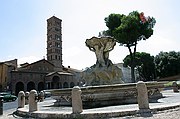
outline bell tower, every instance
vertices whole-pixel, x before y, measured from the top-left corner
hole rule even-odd
[[[54,64],[55,68],[54,70],[57,71],[62,71],[62,66],[63,68],[62,63],[62,29],[61,24],[62,20],[54,16],[50,17],[52,18],[47,19],[47,60],[53,64]]]

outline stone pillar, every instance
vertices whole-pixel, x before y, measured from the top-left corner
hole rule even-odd
[[[173,90],[175,93],[180,92],[178,90],[178,86],[176,82],[174,81],[172,85],[173,86]]]
[[[138,105],[140,110],[143,109],[144,110],[145,108],[145,110],[150,108],[149,107],[148,94],[148,93],[146,85],[143,81],[139,81],[136,86],[138,95],[137,97]]]
[[[43,102],[44,100],[44,91],[41,91],[40,94],[40,102]]]
[[[25,102],[25,95],[23,91],[20,91],[18,94],[18,108],[24,108]]]
[[[82,102],[81,95],[81,91],[80,87],[76,86],[72,89],[72,109],[73,113],[79,114],[80,113],[83,111]]]
[[[37,107],[37,99],[38,95],[36,90],[31,90],[29,96],[29,112],[37,111],[38,110]]]
[[[25,95],[25,105],[29,104],[29,92],[26,92]]]

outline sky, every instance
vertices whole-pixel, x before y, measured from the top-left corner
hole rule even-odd
[[[158,55],[162,51],[166,52],[173,51],[180,51],[180,41],[179,37],[180,31],[180,16],[178,12],[180,11],[180,0],[27,0],[1,0],[0,7],[0,62],[14,59],[18,59],[18,65],[26,62],[31,63],[35,62],[44,58],[46,58],[46,51],[47,19],[53,16],[55,16],[62,19],[62,40],[63,64],[65,67],[69,66],[76,69],[84,69],[91,66],[96,63],[95,53],[91,51],[86,47],[85,43],[86,39],[89,39],[94,36],[98,36],[99,32],[107,29],[104,19],[106,17],[112,13],[129,15],[128,14],[133,11],[144,12],[145,16],[155,17],[156,22],[153,35],[145,41],[138,42],[137,49],[138,52],[145,52],[149,53],[154,56]],[[122,63],[125,56],[129,54],[127,47],[121,46],[117,43],[112,52],[111,50],[109,58],[113,63]]]

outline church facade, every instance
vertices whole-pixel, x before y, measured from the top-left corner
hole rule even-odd
[[[48,19],[47,20],[47,60],[45,59],[40,60],[30,64],[26,63],[22,64],[21,67],[11,71],[11,84],[10,88],[13,93],[17,95],[19,91],[29,91],[33,89],[40,91],[46,89],[52,89],[71,88],[80,84],[79,77],[78,77],[81,71],[79,70],[74,69],[68,66],[69,67],[64,67],[62,63],[62,31],[61,24],[62,20],[54,16]]]

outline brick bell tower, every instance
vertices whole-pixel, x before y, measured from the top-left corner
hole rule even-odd
[[[62,20],[54,16],[50,17],[52,18],[47,19],[47,60],[53,64],[54,64],[55,68],[53,69],[56,71],[62,71],[62,66],[63,68],[62,63],[62,29],[61,24]]]

